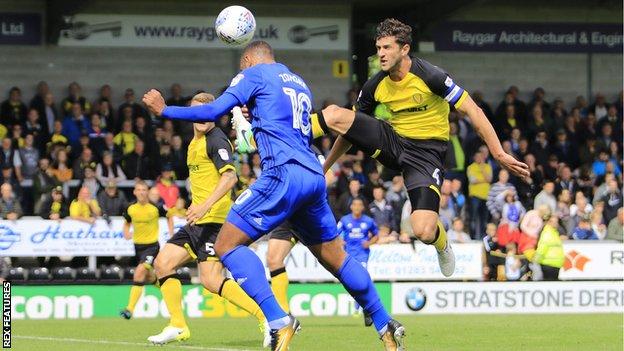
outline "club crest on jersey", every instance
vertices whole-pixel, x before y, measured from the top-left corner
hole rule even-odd
[[[219,148],[218,153],[222,160],[226,161],[229,160],[229,155],[226,149],[220,149]]]
[[[421,104],[423,102],[423,98],[422,94],[415,94],[414,96],[413,94],[413,99],[417,104]]]
[[[232,80],[230,84],[230,87],[236,86],[244,77],[244,75],[242,74],[237,74]]]
[[[447,87],[451,87],[453,85],[453,81],[452,78],[447,76],[447,78],[446,78],[444,83]]]

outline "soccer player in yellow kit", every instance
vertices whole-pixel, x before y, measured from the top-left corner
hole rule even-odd
[[[158,235],[159,235],[159,209],[149,202],[148,195],[148,185],[142,180],[136,182],[133,193],[136,197],[137,201],[129,206],[123,214],[125,221],[123,228],[123,232],[124,238],[133,240],[135,249],[135,256],[138,263],[134,273],[132,286],[127,307],[119,313],[123,318],[130,319],[136,305],[144,290],[144,283],[154,281],[152,264],[159,251]],[[132,226],[134,231],[129,231]]]
[[[233,280],[224,278],[222,265],[213,247],[218,233],[232,204],[231,191],[237,181],[237,177],[232,157],[233,148],[223,131],[210,121],[206,123],[194,123],[194,137],[188,147],[187,161],[192,198],[192,203],[186,212],[187,225],[180,229],[176,233],[165,245],[155,261],[154,266],[164,300],[171,316],[170,323],[159,334],[148,337],[148,341],[157,344],[165,344],[172,341],[187,340],[190,336],[190,331],[186,323],[182,309],[182,288],[176,269],[191,260],[197,260],[202,284],[208,290],[221,296],[256,317],[264,328],[265,319],[258,305]],[[201,92],[192,98],[191,105],[197,105],[214,101],[214,96]],[[270,336],[265,332],[265,345],[270,341]]]
[[[446,72],[423,59],[410,57],[411,27],[394,19],[386,19],[377,27],[376,40],[377,55],[380,59],[381,71],[369,79],[363,86],[354,111],[331,105],[318,116],[322,126],[340,134],[331,151],[324,166],[325,171],[354,144],[385,166],[402,172],[412,206],[411,223],[415,236],[422,242],[436,247],[441,273],[445,276],[451,276],[455,268],[455,258],[444,229],[439,220],[440,187],[443,180],[443,166],[449,135],[448,115],[451,106],[469,117],[476,131],[485,142],[493,155],[501,165],[517,176],[525,178],[529,176],[528,166],[504,152],[493,128],[482,111],[463,88],[456,84]]]

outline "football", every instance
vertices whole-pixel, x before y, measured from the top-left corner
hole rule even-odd
[[[238,46],[247,44],[254,36],[256,25],[255,19],[251,11],[244,7],[240,6],[229,6],[222,10],[217,17],[215,24],[215,28],[217,35],[225,44]]]

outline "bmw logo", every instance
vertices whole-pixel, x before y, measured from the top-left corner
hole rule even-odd
[[[405,302],[408,308],[413,311],[418,311],[422,309],[426,304],[426,300],[427,300],[425,292],[419,288],[411,288],[406,294],[405,298]]]

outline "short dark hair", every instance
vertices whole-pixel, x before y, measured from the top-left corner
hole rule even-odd
[[[355,197],[354,197],[351,202],[352,203],[356,201],[361,201],[363,205],[364,204],[365,204],[364,198],[363,198],[359,196]]]
[[[254,41],[250,43],[244,48],[243,52],[244,54],[248,53],[252,53],[256,54],[265,55],[272,57],[274,56],[272,47],[271,46],[268,42],[261,40],[257,40],[259,41]]]
[[[393,18],[386,19],[377,26],[375,40],[385,37],[395,36],[396,42],[402,45],[411,45],[412,41],[412,28],[408,25],[401,22]]]

